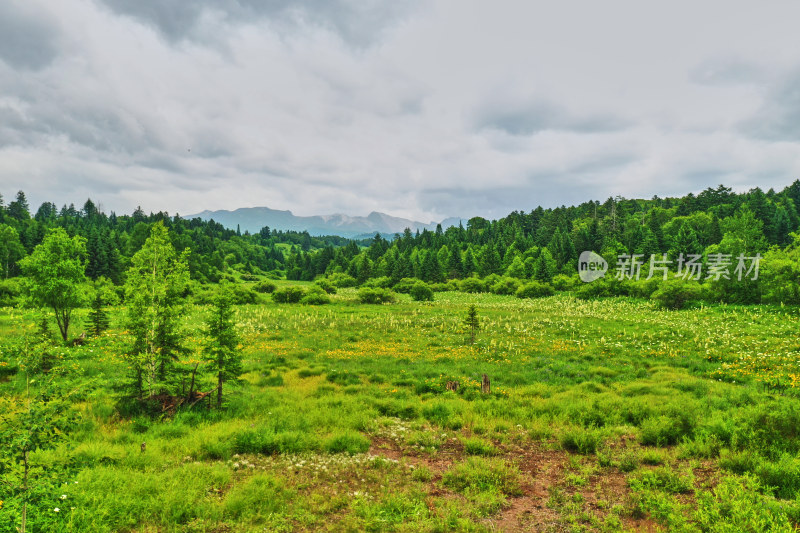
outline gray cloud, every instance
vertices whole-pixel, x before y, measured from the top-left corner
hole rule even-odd
[[[800,142],[800,70],[796,70],[771,88],[766,92],[762,106],[754,115],[741,123],[740,128],[744,134],[760,139],[776,142]]]
[[[59,55],[58,42],[60,31],[56,23],[44,12],[37,12],[30,6],[14,0],[8,0],[0,3],[0,59],[15,69],[30,70],[38,70],[50,64]]]
[[[688,74],[691,81],[702,85],[724,85],[755,84],[764,80],[767,74],[763,66],[737,58],[715,58],[704,61],[691,69]]]
[[[362,46],[372,43],[387,26],[396,22],[397,18],[405,14],[414,2],[407,0],[393,2],[342,0],[198,0],[194,1],[178,0],[100,0],[116,13],[127,15],[153,26],[170,41],[175,42],[199,36],[204,16],[218,17],[231,24],[265,21],[281,25],[309,24],[321,26],[335,32],[351,44]]]
[[[494,101],[478,112],[475,122],[478,129],[496,129],[512,135],[530,135],[546,131],[565,131],[577,133],[594,133],[613,132],[623,129],[629,125],[627,121],[618,116],[596,114],[588,115],[579,115],[571,113],[561,105],[548,101],[539,101],[518,105],[510,105],[506,102]]]
[[[699,4],[682,0],[658,9],[623,0],[582,6],[587,15],[576,21],[573,8],[556,3],[464,0],[405,1],[239,0],[5,0],[0,11],[0,33],[0,191],[7,197],[25,189],[31,202],[81,203],[88,197],[121,214],[141,205],[147,211],[189,212],[263,205],[303,215],[338,212],[363,215],[375,210],[419,220],[439,220],[448,215],[501,217],[511,211],[575,203],[617,195],[646,197],[682,194],[724,182],[733,187],[782,187],[800,175],[798,75],[792,69],[800,65],[794,21],[800,18],[800,4],[764,9],[717,0]]]

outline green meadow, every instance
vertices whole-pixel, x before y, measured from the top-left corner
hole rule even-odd
[[[401,293],[394,304],[359,304],[356,289],[340,289],[328,305],[262,303],[236,307],[236,326],[241,336],[244,370],[239,383],[229,387],[223,409],[215,409],[210,396],[194,403],[142,412],[123,400],[130,335],[124,328],[124,308],[112,309],[110,330],[80,345],[57,349],[44,372],[32,375],[21,357],[36,347],[25,346],[39,314],[10,307],[0,310],[0,411],[6,432],[25,426],[28,400],[43,382],[60,392],[68,422],[56,436],[58,445],[32,453],[27,531],[94,532],[421,531],[795,531],[800,523],[800,371],[797,336],[799,315],[797,308],[716,306],[670,311],[644,300],[617,298],[579,300],[566,293],[534,300],[482,293],[439,292],[433,302],[416,302]],[[0,483],[0,531],[16,532],[21,508],[21,494]],[[193,304],[187,322],[190,349],[199,350],[202,322],[210,308]],[[476,306],[480,325],[473,345],[464,320],[470,303]],[[177,363],[191,367],[197,364],[191,353]],[[490,393],[480,390],[484,373],[490,379]],[[214,383],[203,381],[199,390],[210,390]]]

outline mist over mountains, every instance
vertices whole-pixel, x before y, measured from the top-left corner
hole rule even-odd
[[[239,227],[242,232],[256,233],[266,226],[276,230],[308,231],[312,235],[337,235],[350,238],[367,237],[379,233],[385,236],[401,233],[408,227],[413,232],[424,229],[435,230],[438,222],[424,223],[373,211],[367,216],[351,216],[343,214],[305,216],[297,216],[288,210],[277,210],[266,207],[252,207],[233,210],[206,210],[200,213],[183,217],[187,219],[200,218],[204,220],[213,220],[231,229]],[[458,217],[450,217],[440,222],[442,229],[462,223],[466,224],[466,220]]]

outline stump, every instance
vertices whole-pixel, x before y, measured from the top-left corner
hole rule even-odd
[[[481,392],[484,394],[489,394],[490,392],[490,380],[487,374],[483,374],[482,379],[481,388]]]
[[[457,391],[459,387],[459,383],[456,381],[447,381],[446,384],[446,390],[450,391],[457,392]]]

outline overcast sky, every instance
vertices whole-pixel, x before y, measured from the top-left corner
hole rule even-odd
[[[267,206],[303,215],[341,212],[361,216],[375,210],[425,221],[451,216],[502,217],[510,211],[573,204],[592,199],[680,195],[723,183],[736,189],[783,187],[800,177],[800,7],[799,1],[641,1],[313,0],[0,0],[0,191],[8,203],[19,188],[25,190],[34,211],[42,201],[82,204],[89,196],[108,212],[129,213],[139,204],[144,210],[186,214],[208,209]]]

